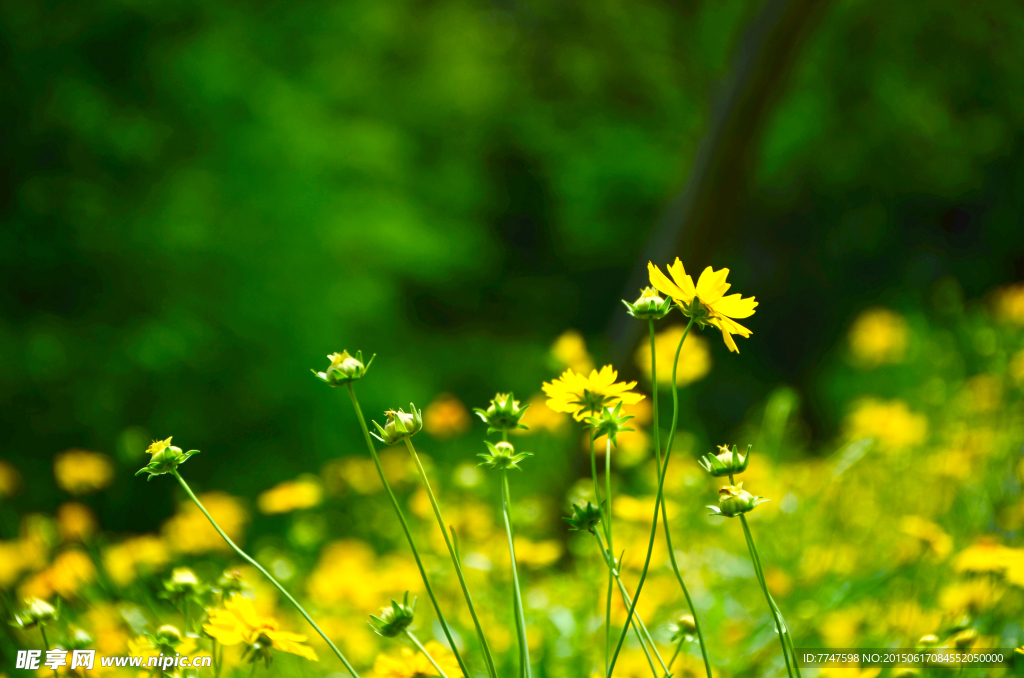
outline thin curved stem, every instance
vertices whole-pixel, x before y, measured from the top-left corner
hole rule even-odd
[[[610,438],[606,435],[606,447],[604,459],[605,469],[605,495],[607,504],[606,517],[604,523],[609,552],[614,553],[612,522],[612,509],[611,472],[610,466],[611,446]],[[613,573],[609,569],[606,598],[606,647],[610,648],[611,628],[611,611],[613,591]],[[606,669],[611,667],[606,664]],[[606,651],[606,663],[607,661],[607,649]]]
[[[520,645],[521,671],[527,678],[532,678],[532,669],[530,661],[525,618],[515,553],[511,517],[511,503],[509,486],[507,476],[507,469],[502,469],[502,507],[508,542],[513,580],[514,600],[514,606],[517,618],[517,634]]]
[[[694,620],[695,630],[708,678],[712,678],[712,673],[707,648],[697,613],[692,598],[679,569],[672,541],[666,506],[662,503],[662,512],[666,542],[672,569],[683,592]],[[693,319],[690,319],[677,348],[674,359],[671,379],[673,406],[672,422],[668,435],[664,462],[666,473],[677,424],[679,409],[677,378],[677,371],[679,359],[683,345],[693,324]],[[661,458],[659,453],[658,461],[659,465],[658,472],[661,473]],[[652,357],[654,352],[654,348],[652,343]],[[653,333],[653,321],[651,324]]]
[[[254,559],[238,547],[222,529],[195,495],[175,468],[170,472],[178,481],[191,499],[206,517],[214,528],[232,549],[240,556],[252,565],[271,581],[274,585],[296,608],[306,620],[324,640],[338,657],[349,672],[355,678],[359,678],[359,675],[341,652],[314,621],[306,611],[288,591]]]
[[[407,636],[426,657],[431,664],[438,673],[441,678],[449,678],[446,674],[435,660],[421,643],[412,632],[407,629],[405,632]]]
[[[467,585],[460,561],[453,545],[437,501],[419,457],[409,437],[405,437],[404,441],[414,461],[421,479],[426,490],[436,519],[442,533],[475,626],[476,631],[484,653],[490,678],[498,678],[493,659]]]
[[[596,457],[593,434],[593,427],[591,427],[591,431],[589,435],[590,441],[590,457],[593,487],[595,495],[595,500],[598,506],[607,536],[607,526],[610,522],[609,511],[610,507],[601,501],[598,482]],[[606,603],[606,614],[605,627],[606,643],[605,664],[607,673],[610,667],[611,643],[611,627],[610,623],[611,609],[610,587]],[[609,575],[609,587],[611,583],[611,579]]]
[[[420,575],[446,638],[464,676],[470,676],[468,669],[454,641],[451,631],[442,611],[427,574],[406,519],[399,503],[385,475],[351,382],[346,385],[369,451],[373,460],[382,483],[389,497],[416,562]]]
[[[666,665],[649,631],[643,621],[639,613],[636,612],[634,629],[648,659],[655,676],[659,676],[650,654],[646,649],[645,642],[649,644],[665,674],[668,675],[670,665]],[[606,564],[614,576],[619,588],[621,597],[627,607],[633,603],[621,579],[621,575],[610,553],[606,550],[599,533],[595,531],[593,533],[597,539],[598,543]]]
[[[758,581],[764,593],[775,622],[788,673],[791,677],[795,670],[797,678],[801,676],[799,669],[796,663],[796,655],[788,629],[780,610],[768,591],[761,561],[745,516],[741,512],[740,517],[745,536]]]

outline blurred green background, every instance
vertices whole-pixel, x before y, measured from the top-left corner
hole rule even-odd
[[[743,0],[573,3],[442,0],[261,3],[103,1],[6,3],[0,9],[3,172],[0,196],[0,422],[4,457],[23,474],[26,489],[14,499],[19,512],[53,507],[63,496],[52,482],[52,455],[72,446],[103,451],[120,459],[117,489],[89,500],[107,530],[146,532],[173,511],[170,484],[129,480],[149,439],[174,435],[176,444],[204,451],[187,465],[195,485],[247,496],[343,455],[363,453],[350,408],[308,374],[334,350],[379,354],[360,390],[369,415],[451,391],[472,407],[505,389],[527,398],[556,373],[547,348],[568,327],[583,332],[599,364],[613,361],[629,379],[639,377],[631,354],[640,337],[626,324],[619,298],[635,298],[642,265],[682,257],[694,274],[707,265],[730,267],[734,289],[761,301],[737,358],[713,338],[714,371],[690,390],[700,443],[720,442],[781,383],[794,386],[802,398],[806,442],[833,436],[842,417],[830,366],[853,315],[873,304],[927,314],[1024,276],[1024,6],[1008,1],[894,3],[866,0],[823,3]]]

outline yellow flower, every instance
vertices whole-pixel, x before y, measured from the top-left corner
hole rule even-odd
[[[708,374],[711,367],[711,358],[707,343],[703,338],[691,333],[686,339],[680,351],[676,377],[676,386],[683,386],[701,379]],[[675,360],[675,353],[685,331],[684,325],[674,325],[655,335],[655,346],[658,375],[658,384],[663,386],[670,385],[672,380],[672,367]],[[649,381],[651,376],[651,348],[649,342],[642,342],[636,351],[635,362]]]
[[[62,553],[55,558],[53,564],[30,578],[20,587],[19,591],[22,597],[50,598],[54,593],[69,599],[75,597],[83,585],[92,582],[95,578],[95,568],[89,556],[81,550],[73,549]]]
[[[146,453],[152,455],[156,455],[171,446],[172,436],[164,440],[154,441],[146,448]]]
[[[469,430],[471,422],[469,412],[463,403],[452,394],[442,393],[423,409],[423,427],[428,434],[436,438],[443,439],[450,438],[464,433]]]
[[[0,499],[13,495],[20,485],[20,475],[15,467],[5,461],[0,460]]]
[[[949,554],[953,546],[952,538],[938,525],[919,516],[913,515],[907,515],[900,520],[900,529],[903,533],[920,540],[938,558],[942,559]]]
[[[550,349],[551,354],[558,363],[578,372],[585,372],[594,368],[593,360],[587,350],[585,341],[582,335],[576,330],[567,330],[555,340]]]
[[[269,652],[270,648],[301,656],[312,661],[319,661],[313,649],[303,644],[306,640],[306,636],[279,630],[279,623],[271,617],[263,617],[258,614],[251,600],[236,594],[227,600],[223,609],[208,609],[209,622],[204,625],[204,630],[214,639],[226,646],[242,643],[247,645],[250,651]]]
[[[563,413],[554,411],[544,406],[546,398],[543,393],[537,393],[528,399],[529,406],[520,422],[528,427],[528,430],[522,429],[515,429],[509,432],[513,435],[530,435],[542,430],[546,430],[553,434],[560,434],[569,422],[569,418]]]
[[[739,294],[724,296],[731,285],[725,282],[730,270],[723,268],[716,272],[710,265],[703,270],[695,287],[690,276],[686,273],[681,260],[677,257],[674,263],[667,267],[671,280],[656,266],[650,261],[648,267],[650,281],[658,290],[674,299],[681,306],[690,307],[696,297],[709,315],[707,322],[718,328],[722,333],[724,342],[731,352],[739,352],[732,335],[737,334],[748,338],[752,333],[749,329],[735,322],[734,318],[746,318],[753,315],[758,304],[754,297],[744,298]]]
[[[876,667],[872,668],[848,667],[823,667],[819,675],[823,678],[874,678],[881,673],[881,668]]]
[[[421,678],[440,675],[425,655],[410,648],[402,648],[400,656],[396,657],[385,655],[379,655],[374,664],[374,674],[379,678]],[[436,641],[431,640],[424,644],[425,649],[438,664],[446,675],[454,677],[461,674],[461,669],[452,652]]]
[[[90,536],[95,530],[97,525],[95,516],[87,506],[76,502],[67,502],[58,507],[56,514],[58,527],[63,541],[79,541]]]
[[[855,360],[864,367],[873,368],[884,363],[902,363],[906,350],[909,332],[906,320],[901,315],[884,308],[874,308],[863,311],[853,323],[849,335],[850,348]]]
[[[1024,385],[1024,349],[1023,349],[1016,352],[1010,361],[1007,371],[1011,378],[1019,385]]]
[[[82,450],[72,449],[59,454],[54,458],[54,473],[57,485],[63,490],[75,495],[91,493],[108,487],[113,479],[113,467],[108,457],[104,454]]]
[[[946,586],[940,593],[939,598],[942,608],[952,615],[968,614],[977,615],[992,608],[1001,598],[1005,592],[1004,587],[996,584],[989,578],[976,577],[964,582]]]
[[[553,540],[533,541],[523,537],[515,536],[514,541],[517,562],[522,566],[544,567],[558,561],[561,557],[564,549],[561,541]]]
[[[128,655],[147,657],[163,654],[172,655],[176,653],[187,656],[195,652],[196,648],[195,640],[182,634],[177,628],[171,625],[163,625],[158,628],[155,634],[151,635],[140,636],[128,641]]]
[[[180,512],[168,520],[163,527],[163,533],[166,540],[175,550],[184,553],[202,553],[212,551],[228,551],[230,548],[194,503],[188,502],[182,505]],[[224,493],[215,491],[200,495],[199,499],[227,535],[237,543],[242,539],[249,516],[238,500]]]
[[[154,572],[166,565],[170,559],[169,550],[164,540],[154,535],[146,535],[127,539],[119,544],[110,547],[104,552],[103,559],[104,569],[114,583],[120,586],[126,586],[136,579],[140,572],[147,573]]]
[[[851,436],[856,438],[867,437],[876,438],[883,447],[893,450],[901,449],[923,443],[927,437],[928,420],[924,415],[912,413],[905,402],[896,400],[886,402],[868,398],[859,402],[847,420],[847,428]]]
[[[1024,283],[1009,286],[998,289],[995,296],[995,303],[996,315],[1002,320],[1017,324],[1024,324]]]
[[[636,382],[622,382],[616,383],[617,373],[610,365],[606,365],[600,371],[593,369],[588,377],[568,369],[557,379],[549,383],[545,382],[542,387],[548,397],[547,406],[557,412],[569,413],[578,421],[582,421],[586,415],[599,413],[604,407],[613,407],[620,401],[628,405],[641,401],[646,396],[629,391],[636,386]]]
[[[318,479],[312,476],[304,476],[292,481],[285,481],[260,494],[257,499],[257,504],[260,511],[265,514],[275,514],[286,513],[316,506],[323,500],[323,489]]]

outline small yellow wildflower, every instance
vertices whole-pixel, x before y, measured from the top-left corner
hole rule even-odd
[[[544,567],[559,561],[564,551],[563,543],[558,540],[533,541],[523,537],[515,536],[514,541],[517,562],[522,566]]]
[[[55,593],[67,599],[76,597],[82,586],[93,581],[96,575],[95,568],[89,556],[81,550],[74,549],[58,554],[52,565],[31,577],[20,587],[19,592],[22,597],[50,598]]]
[[[1008,286],[998,289],[995,296],[995,308],[997,317],[1005,321],[1017,324],[1024,324],[1024,283]]]
[[[856,318],[850,330],[849,337],[850,348],[855,361],[864,367],[873,368],[886,363],[899,363],[903,361],[907,347],[909,331],[907,323],[904,317],[890,310],[883,308],[873,308],[864,311]]]
[[[600,371],[593,369],[588,377],[568,369],[557,379],[543,384],[542,389],[548,397],[547,406],[554,411],[571,414],[576,421],[581,421],[589,414],[595,414],[607,407],[613,407],[620,401],[627,405],[641,401],[646,396],[629,391],[636,386],[636,382],[622,382],[616,383],[617,373],[610,365],[606,365]]]
[[[463,403],[454,395],[447,393],[441,393],[423,409],[423,430],[433,437],[440,439],[446,439],[463,434],[470,429],[471,420],[469,412]]]
[[[20,485],[20,475],[14,466],[5,461],[0,460],[0,499],[13,495]]]
[[[230,548],[193,502],[182,503],[180,511],[163,525],[163,534],[167,542],[177,551],[184,553],[202,553],[212,551],[228,551]],[[249,517],[239,500],[224,493],[215,491],[200,495],[199,499],[227,535],[238,544],[242,539]]]
[[[710,371],[712,363],[707,341],[691,332],[687,337],[680,351],[676,375],[676,386],[683,386],[702,379]],[[676,324],[655,335],[655,344],[658,384],[663,386],[670,385],[672,380],[672,370],[676,351],[685,331],[685,326]],[[649,381],[651,376],[651,348],[649,342],[642,342],[636,351],[635,362]]]
[[[758,304],[754,297],[744,298],[739,294],[724,296],[731,285],[725,282],[730,270],[723,268],[716,272],[710,265],[703,270],[696,285],[685,271],[682,261],[677,257],[674,263],[667,267],[671,280],[653,263],[649,261],[648,269],[650,281],[659,291],[673,298],[680,306],[690,307],[696,297],[709,315],[707,322],[716,327],[722,332],[724,342],[731,352],[739,352],[732,335],[738,334],[744,337],[750,337],[753,332],[733,320],[752,317]]]
[[[303,476],[295,480],[281,482],[274,487],[260,494],[257,499],[257,505],[261,513],[268,514],[275,514],[286,513],[316,506],[323,500],[323,489],[318,479],[312,476]]]
[[[971,614],[977,615],[990,609],[1000,600],[1005,592],[1005,588],[993,582],[991,578],[976,577],[964,582],[954,584],[944,587],[939,595],[940,606],[951,615]]]
[[[379,678],[421,678],[440,675],[425,655],[410,648],[402,648],[401,653],[398,657],[383,655],[378,655],[373,668],[375,675]],[[438,664],[446,675],[454,677],[461,674],[461,669],[452,652],[436,641],[431,640],[424,644],[425,649]]]
[[[312,661],[318,661],[315,651],[304,643],[307,636],[279,630],[279,623],[271,617],[263,617],[258,614],[251,600],[236,594],[226,601],[223,609],[208,609],[209,622],[203,625],[207,634],[225,646],[243,643],[247,646],[247,651],[264,652],[268,653],[270,648],[300,656]]]
[[[54,458],[54,474],[57,485],[63,490],[75,495],[87,494],[104,489],[109,486],[113,479],[113,467],[108,456],[100,453],[82,450],[72,449],[59,454]]]
[[[77,502],[68,502],[59,506],[56,513],[58,527],[63,541],[80,541],[90,536],[95,532],[97,525],[95,516],[89,507]]]
[[[905,402],[896,400],[886,402],[868,398],[859,402],[847,420],[847,428],[851,436],[856,438],[867,437],[875,437],[884,448],[897,450],[921,444],[926,440],[928,428],[928,420],[924,415],[913,413]]]
[[[582,335],[577,330],[567,330],[555,340],[551,347],[551,355],[560,365],[570,368],[577,372],[586,372],[594,368],[593,360],[587,350],[586,343]]]
[[[913,515],[906,515],[900,521],[900,530],[904,533],[919,540],[939,559],[945,558],[951,551],[953,546],[952,538],[938,525],[919,516]]]
[[[569,421],[569,417],[564,413],[554,411],[544,406],[546,399],[543,393],[537,393],[528,399],[529,407],[526,411],[521,421],[529,430],[515,429],[509,432],[513,435],[530,435],[545,430],[553,434],[559,434],[564,431]]]
[[[990,538],[984,538],[973,545],[961,551],[953,560],[954,569],[959,573],[980,573],[1003,574],[1014,561],[1024,559],[1024,550],[1010,548],[998,543]]]
[[[140,573],[147,574],[155,572],[169,563],[170,557],[168,546],[164,540],[154,535],[146,535],[127,539],[106,549],[103,556],[104,569],[113,582],[120,586],[128,586]]]

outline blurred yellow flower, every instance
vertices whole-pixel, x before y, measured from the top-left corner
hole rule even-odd
[[[996,584],[988,577],[975,577],[967,581],[954,584],[944,587],[939,594],[939,601],[942,608],[951,615],[957,615],[966,614],[977,615],[990,609],[1000,600],[1005,592],[1004,587]]]
[[[54,459],[54,473],[56,482],[59,488],[75,495],[88,494],[108,487],[113,479],[113,467],[108,456],[100,453],[75,449],[71,449],[56,455]]]
[[[928,420],[925,415],[913,413],[905,402],[900,400],[882,401],[867,397],[857,403],[853,412],[848,416],[846,424],[848,434],[855,438],[871,437],[877,439],[882,447],[891,450],[898,450],[921,444],[927,439]]]
[[[76,597],[82,586],[94,581],[96,573],[92,560],[85,552],[77,549],[62,552],[55,558],[52,565],[34,575],[21,585],[19,595],[24,598],[34,597],[48,599],[55,593],[67,599]]]
[[[170,562],[169,550],[164,540],[154,535],[145,535],[127,539],[106,549],[103,556],[103,566],[110,579],[118,586],[127,586],[141,573],[149,574],[158,571]]]
[[[14,494],[20,485],[21,480],[20,475],[15,467],[4,460],[0,460],[0,499],[11,496]]]
[[[877,667],[862,668],[858,667],[823,667],[819,675],[823,678],[874,678],[881,673],[881,668]]]
[[[402,648],[399,656],[378,655],[373,668],[374,674],[379,678],[421,678],[440,675],[425,655],[410,648]],[[424,644],[425,649],[434,659],[446,675],[453,677],[461,674],[461,669],[452,652],[438,642],[431,640]]]
[[[707,341],[691,332],[687,337],[680,352],[676,376],[676,386],[683,386],[701,379],[709,373],[712,363]],[[655,335],[655,346],[659,385],[670,385],[672,380],[672,369],[676,351],[685,331],[685,325],[674,325]],[[644,341],[639,346],[635,354],[636,363],[649,382],[651,376],[651,349],[649,341]]]
[[[1009,363],[1007,370],[1008,374],[1014,381],[1017,385],[1024,385],[1024,349],[1021,349],[1014,354]]]
[[[867,368],[873,368],[886,363],[901,363],[905,356],[909,334],[908,324],[903,316],[886,308],[873,308],[864,311],[856,318],[849,332],[850,349],[855,362]]]
[[[245,643],[250,649],[258,643],[264,650],[268,641],[273,649],[301,656],[312,661],[318,661],[315,651],[304,643],[307,638],[303,635],[279,630],[279,623],[271,617],[258,614],[251,600],[234,593],[224,604],[224,609],[207,609],[209,621],[202,626],[207,634],[225,646]]]
[[[708,322],[718,328],[722,333],[724,342],[731,352],[739,352],[732,335],[737,334],[744,337],[750,337],[753,332],[733,320],[752,316],[758,304],[754,297],[742,298],[740,294],[724,296],[726,291],[732,286],[726,282],[730,269],[723,268],[716,272],[710,265],[703,270],[695,287],[690,276],[686,273],[681,260],[677,257],[674,263],[666,268],[673,279],[671,280],[656,266],[649,261],[648,270],[651,284],[685,308],[693,303],[694,298],[697,298],[710,315]]]
[[[162,530],[164,538],[173,550],[183,553],[202,553],[212,551],[229,551],[230,548],[194,503],[186,502],[181,505],[178,513],[165,522]],[[249,517],[239,500],[223,492],[216,491],[199,495],[199,500],[228,536],[238,544],[242,539]]]
[[[617,444],[613,443],[614,454],[612,460],[617,468],[630,468],[644,461],[651,453],[650,436],[645,430],[638,428],[632,431],[621,431],[617,436]],[[600,437],[598,443],[598,449],[603,450]],[[589,442],[586,448],[589,452]]]
[[[76,502],[68,502],[59,506],[56,513],[58,527],[63,541],[79,541],[90,536],[95,532],[97,525],[95,516],[91,510],[83,504]]]
[[[123,654],[128,645],[130,638],[122,613],[115,605],[108,603],[93,604],[87,611],[86,615],[96,641],[96,649],[103,654],[114,655]]]
[[[469,412],[463,403],[455,396],[449,393],[441,393],[423,409],[423,429],[432,436],[439,439],[446,439],[463,434],[469,430],[471,422]]]
[[[649,524],[653,518],[656,499],[653,495],[639,498],[624,494],[615,495],[612,507],[612,513],[614,517],[627,521]],[[670,500],[665,499],[665,510],[670,520],[676,517],[678,506]]]
[[[564,431],[570,419],[565,413],[556,412],[545,406],[546,398],[543,393],[537,393],[527,400],[529,406],[520,422],[527,426],[529,430],[519,429],[513,429],[509,434],[516,435],[527,435],[546,430],[554,434],[559,434]]]
[[[913,515],[902,516],[899,525],[900,531],[919,540],[926,546],[928,550],[938,558],[943,559],[951,552],[953,545],[952,538],[938,525],[919,516]]]
[[[1013,565],[1019,562],[1024,562],[1024,549],[1015,549],[1004,546],[989,538],[984,538],[976,543],[957,554],[953,561],[954,569],[959,573],[982,573],[1003,574]]]
[[[550,349],[552,357],[561,365],[578,372],[586,372],[593,369],[594,365],[591,357],[587,350],[586,344],[582,335],[577,330],[567,330],[555,340]]]
[[[275,514],[286,513],[319,505],[323,497],[323,489],[318,479],[314,476],[304,475],[295,480],[285,481],[260,494],[257,499],[257,506],[262,514]]]
[[[1001,404],[1002,396],[1002,381],[998,376],[991,374],[979,374],[967,380],[964,393],[967,404],[971,410],[982,412],[993,411]]]
[[[558,561],[561,557],[564,551],[563,543],[558,540],[533,541],[523,537],[515,536],[514,541],[517,562],[521,565],[537,567],[544,567]]]
[[[169,625],[162,625],[152,637],[148,635],[136,637],[128,641],[128,655],[133,656],[140,656],[145,657],[175,653],[188,656],[196,651],[196,643],[193,638],[182,635],[176,627]]]
[[[995,297],[995,309],[997,317],[1002,320],[1017,324],[1024,324],[1024,282],[1019,284],[1003,287],[996,290]]]
[[[616,383],[617,373],[609,364],[599,370],[592,370],[589,376],[576,373],[571,369],[566,370],[558,379],[543,384],[542,389],[548,397],[546,404],[551,410],[570,414],[578,421],[582,421],[587,414],[598,413],[605,407],[613,407],[620,401],[627,405],[641,401],[646,396],[629,391],[636,386],[636,382],[622,382]]]
[[[345,604],[359,610],[372,609],[379,606],[381,598],[397,595],[398,591],[415,590],[420,586],[419,572],[413,561],[407,557],[394,555],[386,558],[378,558],[374,550],[366,543],[353,539],[346,539],[330,543],[323,548],[316,567],[306,581],[306,589],[310,596],[324,605]]]

